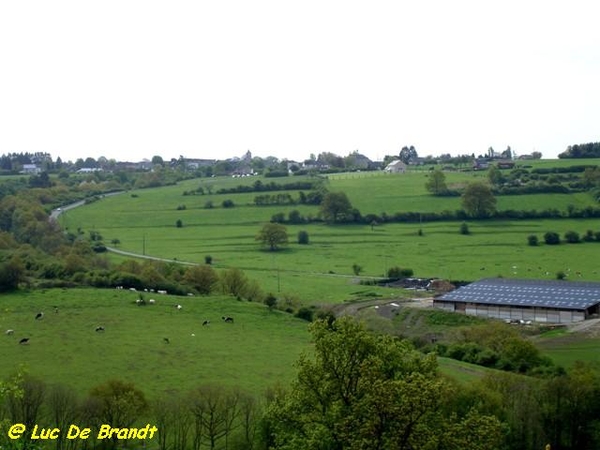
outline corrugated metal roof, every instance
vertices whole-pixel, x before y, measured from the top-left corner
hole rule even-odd
[[[437,300],[457,302],[490,304],[502,306],[542,307],[575,310],[584,310],[600,302],[600,283],[540,280],[506,279],[499,278],[495,279],[483,279],[440,296]]]

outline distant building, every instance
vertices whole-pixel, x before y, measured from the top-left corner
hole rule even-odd
[[[515,166],[515,162],[511,160],[498,160],[496,163],[497,167],[500,169],[513,169]]]
[[[473,161],[473,165],[472,166],[473,170],[485,170],[489,168],[489,161],[485,159],[478,158]]]
[[[186,167],[190,169],[197,169],[201,167],[210,167],[215,165],[217,161],[218,160],[210,159],[198,159],[184,158],[183,161]]]
[[[394,173],[405,173],[407,167],[405,163],[400,160],[395,160],[390,163],[386,166],[384,170],[385,172]]]
[[[453,312],[461,312],[466,314],[515,321],[525,321],[555,323],[571,323],[585,320],[600,313],[600,283],[550,280],[538,280],[506,279],[484,279],[459,288],[435,298],[433,303],[434,307]]]
[[[41,172],[41,168],[39,167],[35,164],[23,164],[22,169],[20,172],[22,174],[34,174],[32,175],[38,174]]]

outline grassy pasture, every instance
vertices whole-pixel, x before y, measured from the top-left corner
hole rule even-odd
[[[587,336],[578,334],[565,334],[557,337],[540,339],[537,344],[545,355],[549,356],[556,364],[568,368],[572,367],[576,361],[584,361],[590,363],[594,363],[600,367],[600,338]]]
[[[385,224],[380,226],[308,224],[288,226],[289,247],[276,253],[261,250],[254,238],[260,228],[273,214],[297,209],[305,216],[319,213],[316,206],[251,206],[255,193],[238,194],[183,196],[183,192],[211,182],[214,189],[254,183],[255,179],[217,178],[185,181],[176,186],[136,191],[115,196],[64,213],[61,217],[62,225],[68,228],[99,231],[107,243],[117,237],[122,250],[203,264],[205,255],[211,255],[216,268],[239,267],[260,282],[264,290],[295,295],[311,303],[326,303],[375,296],[388,296],[394,292],[383,288],[367,288],[358,286],[351,267],[355,263],[363,267],[362,277],[382,277],[390,266],[411,267],[418,276],[468,280],[494,276],[554,279],[557,271],[563,271],[572,278],[577,271],[582,273],[581,280],[600,280],[595,266],[600,245],[596,242],[569,245],[529,247],[526,236],[535,233],[542,242],[545,231],[557,231],[561,236],[570,229],[582,234],[589,229],[600,232],[600,220],[541,220],[468,222],[472,235],[459,235],[457,222],[431,222],[422,224],[424,236],[417,236],[419,224]],[[425,173],[409,173],[402,175],[372,175],[361,178],[337,178],[329,182],[329,190],[344,190],[363,214],[414,210],[432,211],[458,208],[458,198],[435,198],[427,195],[424,188]],[[557,208],[563,210],[570,204],[582,207],[594,203],[586,194],[562,195],[551,194],[498,197],[499,209],[534,209]],[[308,230],[311,245],[301,246],[295,242],[299,230]],[[232,199],[237,206],[229,209],[220,206],[224,199]],[[203,204],[212,199],[215,209],[205,209]],[[183,221],[183,228],[174,227],[178,218]],[[186,210],[177,210],[177,205],[186,204]],[[457,172],[456,177],[474,176]]]
[[[162,295],[144,294],[145,299],[156,298],[156,305],[136,306],[137,293],[124,290],[75,289],[68,290],[55,290],[23,292],[2,295],[0,353],[2,357],[0,377],[5,377],[21,366],[48,382],[61,382],[84,394],[92,387],[111,378],[118,378],[133,382],[150,397],[172,390],[185,391],[203,383],[236,386],[257,394],[277,382],[287,383],[295,373],[293,365],[301,351],[310,349],[307,322],[277,311],[270,311],[262,305],[237,301],[228,297],[175,297]],[[235,324],[227,324],[220,319],[224,315],[233,316]],[[22,337],[30,337],[29,345],[17,344]],[[42,320],[33,319],[40,310],[46,314]],[[15,329],[14,336],[4,336],[5,329]],[[94,331],[99,324],[105,327],[104,333]],[[205,319],[212,321],[209,326],[201,326]],[[184,309],[177,311],[175,304],[181,304]],[[169,345],[163,341],[164,336],[170,339]],[[54,306],[58,306],[60,312],[54,313]]]

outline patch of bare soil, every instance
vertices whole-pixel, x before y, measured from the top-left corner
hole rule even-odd
[[[568,326],[569,331],[573,333],[584,334],[590,337],[600,337],[600,318],[596,318],[594,319],[590,319],[580,322],[573,323]]]

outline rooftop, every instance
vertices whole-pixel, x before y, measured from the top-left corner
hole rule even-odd
[[[578,310],[583,310],[600,303],[600,283],[544,280],[505,279],[499,278],[493,279],[483,279],[440,296],[436,300],[471,303],[478,303],[503,306],[539,307]]]

